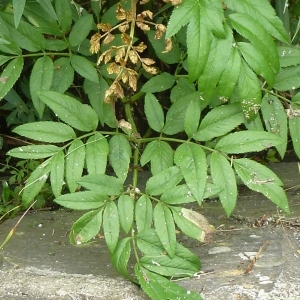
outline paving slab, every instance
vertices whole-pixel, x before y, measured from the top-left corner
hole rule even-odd
[[[226,218],[219,202],[213,200],[207,201],[200,207],[192,208],[203,214],[218,230],[212,243],[204,245],[180,236],[180,241],[199,255],[203,269],[192,278],[181,280],[176,282],[190,290],[198,292],[207,300],[224,299],[242,300],[300,299],[300,179],[297,163],[280,163],[271,166],[283,181],[290,201],[291,216],[285,215],[263,196],[241,186],[236,209],[230,219]],[[146,295],[135,285],[119,276],[111,266],[105,242],[99,235],[94,242],[87,245],[74,247],[69,244],[68,233],[72,223],[81,216],[83,212],[62,210],[54,211],[42,211],[30,213],[23,219],[14,235],[0,254],[0,266],[3,259],[0,271],[0,298],[5,299],[141,299],[148,299]],[[0,225],[0,243],[17,222],[16,218],[6,221]],[[264,244],[266,246],[259,257],[245,275],[245,271],[254,257]],[[149,174],[143,172],[140,183],[142,187]]]

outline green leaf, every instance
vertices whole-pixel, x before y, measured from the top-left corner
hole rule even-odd
[[[300,63],[300,50],[297,48],[289,46],[278,46],[277,48],[278,50],[280,65],[282,68],[299,65]]]
[[[274,70],[274,72],[278,72],[280,68],[279,59],[277,51],[276,45],[272,37],[265,28],[254,19],[251,15],[243,13],[233,13],[228,16],[235,30],[240,34],[250,41],[253,46],[264,56],[267,61],[271,65]]]
[[[57,16],[55,11],[52,5],[51,1],[45,0],[37,0],[37,1],[49,16],[54,19],[57,20]]]
[[[163,193],[160,199],[163,202],[169,204],[182,204],[195,202],[196,200],[193,196],[189,188],[186,184],[182,184],[184,185],[179,185],[174,187],[171,189],[169,189]]]
[[[8,61],[12,59],[12,57],[8,56],[0,55],[0,66],[1,66],[7,62]]]
[[[120,274],[129,279],[130,279],[130,276],[127,270],[127,267],[131,252],[131,247],[130,243],[131,239],[130,236],[119,241],[118,242],[116,247],[114,251],[111,255],[110,257],[113,265]]]
[[[192,276],[199,271],[199,268],[191,263],[190,263],[184,258],[176,256],[172,258],[166,255],[160,255],[162,256],[154,255],[148,255],[140,258],[140,262],[142,266],[151,271],[159,274],[164,276],[177,277],[183,277]]]
[[[69,59],[64,57],[62,57],[56,60],[55,60],[53,65],[54,71],[51,88],[51,90],[61,93],[63,93],[72,85],[74,78],[74,69],[71,67]]]
[[[96,113],[90,106],[81,103],[77,100],[69,96],[65,95],[52,91],[44,91],[42,92],[38,92],[38,95],[43,102],[51,108],[57,116],[59,118],[66,123],[75,128],[82,131],[92,131],[97,129],[98,123],[98,118]]]
[[[170,98],[172,103],[174,103],[180,99],[187,96],[191,97],[193,102],[198,100],[199,101],[201,94],[202,93],[196,92],[194,84],[189,81],[188,78],[182,78],[182,77],[177,80],[177,84],[172,88]]]
[[[95,68],[91,62],[89,60],[82,56],[76,55],[72,55],[70,61],[71,64],[75,71],[83,77],[93,82],[98,83],[99,81],[98,74]]]
[[[47,50],[56,51],[62,51],[68,48],[68,44],[65,41],[57,39],[48,39],[47,38],[45,47]],[[65,56],[64,59],[66,59]]]
[[[240,0],[226,0],[225,5],[230,9],[239,12],[247,14],[253,18],[256,23],[260,23],[269,33],[277,39],[285,43],[289,43],[289,38],[287,33],[282,23],[282,22],[276,14],[274,9],[268,1],[262,1]]]
[[[275,80],[274,89],[278,90],[279,91],[285,91],[298,89],[300,86],[300,66],[298,66],[300,65],[283,68],[281,70],[276,76]]]
[[[236,181],[235,174],[230,164],[226,158],[221,154],[217,152],[213,152],[211,156],[211,162],[210,160],[211,170],[211,174],[214,184],[215,184],[223,188],[221,192],[220,190],[219,197],[222,205],[225,211],[227,216],[229,217],[233,211],[235,207],[237,199],[237,186]]]
[[[66,181],[69,189],[71,193],[74,193],[78,187],[77,181],[80,179],[83,171],[85,159],[85,147],[82,141],[80,140],[74,140],[69,147],[68,150],[66,157]]]
[[[50,178],[52,191],[55,197],[61,196],[61,192],[64,181],[65,166],[64,153],[61,149],[53,157],[51,163],[51,169]]]
[[[59,24],[62,32],[64,34],[70,29],[72,22],[72,14],[69,2],[69,0],[55,0],[55,8],[58,21]]]
[[[45,105],[39,98],[36,92],[41,91],[50,90],[52,82],[53,74],[54,70],[53,67],[53,63],[50,57],[49,56],[45,56],[38,59],[37,60],[34,65],[30,76],[30,91],[33,103],[34,106],[38,113],[40,118],[42,118],[43,113]]]
[[[10,61],[5,68],[2,73],[0,77],[3,80],[0,80],[0,100],[8,93],[20,76],[21,72],[23,68],[24,61],[22,56],[20,56]]]
[[[232,46],[234,42],[232,33],[232,29],[227,25],[225,26],[226,32],[226,37],[223,39],[219,39],[213,36],[211,47],[208,58],[202,73],[198,79],[198,88],[199,92],[202,92],[202,99],[207,103],[209,103],[214,93],[216,92],[219,81],[227,65],[227,63],[231,56],[231,51],[234,51]]]
[[[289,128],[290,134],[292,141],[294,150],[299,158],[300,158],[300,140],[299,136],[300,128],[300,117],[299,117],[296,116],[290,119],[289,120]]]
[[[29,146],[23,146],[16,148],[12,149],[6,153],[8,154],[7,155],[23,159],[37,159],[44,158],[52,156],[57,153],[60,149],[60,148],[54,145],[31,145]]]
[[[146,184],[146,190],[148,194],[153,195],[159,195],[163,193],[167,190],[173,188],[181,181],[183,177],[179,167],[175,166],[168,168],[157,174],[149,178],[149,179]]]
[[[172,207],[173,216],[175,221],[177,225],[183,233],[192,238],[199,240],[200,242],[209,243],[212,241],[216,230],[212,225],[210,225],[204,216],[192,210],[184,208],[178,207]]]
[[[192,82],[198,79],[204,68],[207,62],[210,51],[212,40],[212,34],[208,27],[204,24],[199,24],[201,8],[197,9],[197,18],[192,18],[187,28],[187,52],[188,56],[187,57],[189,76],[190,81]]]
[[[206,155],[201,146],[193,143],[182,143],[176,150],[174,158],[175,164],[179,167],[181,172],[190,191],[194,197],[197,201],[199,205],[201,205],[204,193],[206,183],[207,175]]]
[[[232,95],[233,93],[238,80],[240,70],[241,60],[240,56],[236,47],[234,48],[233,48],[231,52],[225,68],[219,80],[219,82],[217,88],[217,93],[220,98],[224,101],[228,100]]]
[[[103,217],[103,229],[106,243],[109,250],[112,254],[114,252],[117,245],[118,240],[119,236],[119,218],[118,209],[116,205],[113,201],[109,201],[106,206],[104,210]]]
[[[169,144],[164,141],[156,140],[157,141],[150,142],[146,147],[142,155],[141,154],[141,159],[140,161],[142,166],[143,166],[150,161],[151,163],[151,171],[153,175],[155,175],[172,166],[173,166],[173,150]]]
[[[176,240],[175,227],[172,215],[170,209],[160,202],[155,206],[153,213],[153,218],[154,222],[155,230],[164,248],[168,254],[171,258],[175,255]]]
[[[173,11],[168,24],[167,28],[166,37],[169,38],[174,35],[179,31],[181,27],[189,23],[193,22],[198,25],[190,29],[194,29],[201,26],[205,26],[216,35],[221,38],[225,36],[225,31],[223,26],[223,22],[224,16],[222,7],[221,3],[217,0],[206,0],[202,1],[196,0],[185,0],[177,6]]]
[[[151,299],[171,299],[202,300],[202,297],[197,293],[185,290],[185,289],[170,281],[166,278],[162,276],[149,271],[145,268],[138,264],[136,264],[134,270],[137,277],[142,288],[147,294]]]
[[[204,242],[204,238],[205,234],[197,225],[191,222],[183,216],[181,212],[181,208],[176,208],[172,207],[172,212],[174,220],[176,224],[182,232],[188,236],[201,242]]]
[[[244,158],[240,159],[234,159],[233,161],[234,167],[238,175],[247,186],[251,189],[255,191],[259,192],[263,194],[283,210],[288,213],[290,213],[289,209],[288,200],[285,191],[279,186],[283,184],[282,183],[275,173],[266,167],[254,161],[247,159]]]
[[[131,156],[132,154],[130,145],[127,139],[122,135],[115,135],[110,139],[109,144],[109,160],[112,167],[117,176],[124,182],[126,180],[129,169],[129,165]]]
[[[149,126],[154,130],[158,132],[161,132],[164,126],[164,115],[163,110],[157,99],[153,94],[149,93],[147,93],[145,97],[145,112]]]
[[[27,1],[23,14],[29,22],[41,32],[50,36],[55,37],[53,36],[61,37],[62,33],[56,20],[49,15],[47,11],[42,8],[36,1]]]
[[[103,208],[101,208],[101,209],[89,211],[79,218],[72,226],[70,232],[69,238],[72,245],[80,245],[88,242],[92,239],[99,233],[101,226],[102,222],[102,218]]]
[[[93,24],[93,18],[92,14],[86,14],[79,18],[75,23],[69,35],[69,43],[71,47],[74,47],[79,45],[83,42],[90,32],[92,28]]]
[[[137,245],[140,251],[145,255],[166,255],[162,244],[156,232],[153,228],[150,228],[140,232],[139,233],[136,237]]]
[[[21,48],[26,50],[30,52],[35,52],[40,51],[45,49],[45,41],[46,41],[39,28],[33,26],[26,22],[22,20],[20,22],[17,30],[14,26],[14,19],[12,14],[5,13],[0,11],[1,17],[6,21],[6,25],[9,30],[9,40],[12,41]]]
[[[173,44],[172,50],[166,53],[165,50],[165,33],[163,33],[162,37],[159,39],[155,39],[155,31],[151,30],[147,32],[147,33],[149,40],[154,50],[157,57],[165,63],[168,64],[176,64],[180,62],[181,60],[181,51],[179,47],[178,43]]]
[[[110,176],[103,174],[91,174],[82,177],[76,182],[78,183],[84,188],[88,189],[92,191],[101,192],[106,195],[116,195],[120,194],[123,190],[123,186],[122,181],[118,178],[111,176]]]
[[[127,235],[132,227],[133,222],[134,204],[133,200],[130,196],[126,195],[121,195],[118,200],[118,208],[120,224],[120,225]]]
[[[139,233],[144,231],[145,230],[150,228],[152,223],[152,219],[153,213],[152,204],[148,196],[146,195],[142,195],[137,201],[135,207],[135,219],[137,228]]]
[[[186,111],[184,123],[184,130],[187,134],[189,138],[193,138],[192,137],[196,132],[198,128],[201,114],[201,105],[199,99],[192,99],[192,100],[189,104]]]
[[[244,122],[244,116],[242,112],[241,107],[239,103],[232,103],[234,104],[229,104],[217,107],[208,112],[203,119],[201,123],[198,131],[194,134],[193,138],[198,141],[207,141],[211,140],[216,137],[224,135],[232,130],[239,125]]]
[[[186,115],[186,111],[190,103],[194,101],[199,101],[199,94],[197,98],[197,99],[193,97],[197,95],[193,93],[192,95],[188,95],[179,99],[174,103],[171,106],[168,110],[166,116],[166,120],[165,125],[163,129],[164,134],[172,135],[180,132],[184,130],[184,127]]]
[[[174,85],[175,81],[174,76],[170,75],[172,74],[167,73],[163,72],[165,73],[162,73],[153,77],[144,84],[141,89],[141,92],[148,93],[152,93],[161,92],[169,89]]]
[[[275,80],[275,74],[272,68],[269,63],[260,51],[253,45],[249,43],[242,42],[238,42],[240,43],[237,43],[239,51],[241,52],[245,60],[253,71],[258,75],[264,77],[266,80],[271,89],[274,84]]]
[[[234,154],[251,152],[263,150],[284,143],[284,139],[272,133],[252,131],[248,130],[249,131],[244,131],[236,132],[229,134],[221,139],[219,141],[215,147],[215,149],[228,153]]]
[[[204,194],[203,198],[206,199],[204,198],[209,198],[214,196],[218,194],[222,191],[222,187],[219,186],[210,182],[207,182],[206,185]]]
[[[13,0],[12,3],[14,11],[14,18],[15,28],[17,28],[19,24],[22,17],[23,12],[25,7],[26,1],[27,0]]]
[[[22,195],[22,204],[26,209],[38,194],[39,194],[45,183],[48,178],[51,166],[51,158],[45,161],[36,168],[30,175],[26,182]]]
[[[116,128],[117,121],[115,116],[113,104],[111,103],[105,103],[104,101],[105,97],[105,93],[109,86],[103,77],[100,77],[99,82],[99,83],[92,82],[88,80],[84,80],[84,90],[88,96],[91,105],[98,115],[98,117],[103,127],[105,123],[106,124],[112,128]]]
[[[58,204],[70,209],[79,210],[83,210],[96,209],[101,207],[105,205],[107,201],[109,201],[108,197],[105,195],[98,193],[100,192],[88,191],[82,191],[84,192],[79,192],[67,194],[62,195],[54,199],[54,202],[58,203]]]
[[[20,135],[32,139],[43,142],[54,143],[58,143],[65,142],[72,139],[76,138],[76,134],[72,128],[65,124],[56,122],[48,121],[34,122],[20,125],[15,128],[11,131]]]
[[[109,152],[109,148],[108,143],[106,139],[103,135],[99,133],[96,133],[88,139],[86,143],[86,161],[87,169],[89,174],[104,174],[106,169],[107,163],[107,157]]]
[[[276,146],[276,148],[282,159],[284,156],[286,151],[287,145],[287,138],[288,134],[287,121],[286,113],[282,104],[278,98],[274,96],[266,94],[263,99],[261,109],[266,128],[269,132],[273,133],[281,137],[284,142]]]
[[[237,90],[238,98],[240,99],[242,108],[245,116],[248,121],[252,121],[255,117],[256,118],[260,108],[261,100],[262,96],[261,95],[261,89],[259,80],[255,74],[243,60],[242,62],[238,81]]]

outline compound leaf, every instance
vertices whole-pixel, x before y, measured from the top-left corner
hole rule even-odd
[[[31,174],[27,180],[22,194],[22,204],[24,207],[28,207],[29,205],[40,192],[48,178],[51,167],[51,162],[52,158],[49,158],[37,167]]]
[[[24,146],[16,148],[13,149],[7,152],[7,155],[23,159],[35,159],[46,158],[52,156],[57,153],[60,149],[60,148],[54,145],[32,145],[28,146]]]
[[[52,157],[50,179],[52,191],[55,197],[56,197],[60,196],[62,188],[64,181],[63,182],[65,170],[65,164],[64,153],[61,149]]]
[[[282,144],[284,142],[283,138],[276,135],[272,133],[264,132],[253,131],[247,130],[249,131],[243,131],[231,133],[219,140],[215,148],[217,150],[224,151],[222,152],[234,154],[251,152],[264,150],[265,149]]]
[[[288,128],[287,127],[287,119],[285,111],[281,101],[276,97],[268,94],[264,96],[261,107],[261,111],[265,122],[266,129],[270,132],[275,134],[281,137],[284,142],[276,146],[275,146],[282,159],[284,156],[286,151],[287,145]]]
[[[165,72],[163,73],[162,73],[153,77],[145,83],[141,89],[141,92],[148,93],[154,93],[164,91],[171,88],[174,85],[175,81],[174,76],[173,76],[170,74]]]
[[[43,142],[54,143],[58,143],[65,142],[72,139],[76,138],[76,135],[73,129],[69,126],[65,124],[56,122],[48,121],[43,121],[39,122],[35,122],[24,124],[18,126],[12,130],[13,132],[28,138],[39,141]]]
[[[169,144],[164,141],[156,140],[157,141],[150,142],[146,147],[142,155],[141,156],[141,165],[143,166],[150,161],[151,163],[151,171],[153,175],[157,174],[170,167],[173,166],[173,150]]]
[[[78,183],[83,187],[90,190],[94,191],[101,192],[106,195],[117,195],[123,191],[123,186],[122,181],[118,178],[111,176],[110,176],[103,174],[90,174],[80,178],[77,182]]]
[[[0,100],[10,91],[13,86],[20,76],[21,72],[23,68],[24,61],[22,56],[19,56],[9,62],[3,71],[0,77],[1,78],[0,83]]]
[[[78,139],[79,140],[74,140],[69,147],[68,150],[66,157],[66,180],[70,193],[74,193],[78,187],[77,181],[81,178],[84,166],[85,156],[85,147],[82,141]]]
[[[152,223],[153,215],[153,211],[152,204],[148,196],[146,195],[142,195],[137,201],[135,207],[135,219],[137,228],[139,233],[144,231],[145,230],[150,228]]]
[[[224,156],[217,152],[213,152],[211,156],[210,164],[211,168],[211,174],[214,184],[215,184],[223,188],[218,194],[222,205],[225,211],[228,218],[233,211],[235,207],[237,199],[237,187],[235,175],[233,170],[229,162]]]
[[[117,176],[124,182],[127,177],[128,171],[129,171],[129,167],[130,159],[132,154],[130,145],[127,139],[122,135],[115,135],[110,139],[109,144],[109,160],[112,167]]]
[[[120,228],[118,209],[116,205],[113,201],[109,201],[106,206],[104,210],[103,217],[103,228],[106,244],[112,254],[115,250],[118,242],[119,234],[119,226]]]
[[[146,184],[146,191],[151,195],[159,195],[163,193],[167,190],[176,186],[180,181],[183,177],[179,167],[175,166],[168,168],[150,178],[149,179]]]
[[[101,226],[102,222],[102,218],[103,208],[99,209],[90,211],[81,216],[72,226],[70,231],[69,240],[70,238],[70,243],[74,245],[80,245],[88,242],[92,239],[99,233]]]
[[[134,270],[136,276],[137,276],[139,283],[144,291],[149,295],[151,299],[180,299],[199,300],[203,299],[199,294],[194,292],[188,291],[180,286],[169,280],[167,278],[149,271],[140,264],[136,264]]]
[[[154,209],[153,216],[155,230],[164,248],[168,254],[171,258],[174,257],[175,253],[176,241],[175,226],[171,212],[169,208],[163,204],[161,203],[157,203]]]
[[[229,132],[239,125],[244,122],[244,116],[241,107],[239,103],[231,104],[220,106],[213,109],[207,113],[201,122],[199,129],[193,136],[194,139],[198,141],[208,141],[214,138],[225,134]]]
[[[83,210],[96,209],[101,207],[105,205],[107,201],[109,201],[108,197],[107,196],[94,191],[82,191],[84,192],[79,192],[67,194],[62,195],[54,199],[54,203],[55,202],[67,208],[77,210]]]
[[[164,115],[163,110],[157,99],[153,94],[149,93],[147,93],[145,97],[145,112],[149,126],[154,130],[158,132],[161,132],[164,126]]]
[[[261,193],[264,195],[283,210],[288,213],[290,213],[289,209],[288,200],[285,192],[282,187],[281,188],[282,183],[275,173],[266,167],[254,161],[244,158],[239,159],[234,159],[233,161],[234,167],[238,175],[242,180],[249,188],[253,190]]]
[[[118,200],[118,208],[120,224],[123,230],[128,234],[132,226],[133,222],[134,204],[133,200],[130,196],[126,195],[121,195]]]
[[[179,167],[187,185],[195,199],[196,199],[199,205],[201,204],[203,197],[206,183],[207,175],[206,155],[201,146],[193,143],[182,143],[176,150],[174,158],[175,164]]]
[[[106,139],[103,135],[99,133],[96,133],[88,139],[86,143],[86,162],[88,173],[91,174],[95,173],[100,174],[104,174],[106,169],[107,163],[107,158],[109,151],[109,147],[108,143]]]
[[[131,238],[129,237],[119,240],[114,251],[111,255],[111,261],[112,263],[119,273],[125,277],[130,279],[130,276],[127,269],[127,265],[130,257],[131,251],[131,246],[130,244]]]
[[[89,105],[83,104],[74,98],[57,92],[51,91],[45,91],[37,93],[40,98],[46,105],[50,107],[59,118],[66,123],[75,128],[82,131],[91,131],[96,130],[98,123],[98,117],[96,113]]]

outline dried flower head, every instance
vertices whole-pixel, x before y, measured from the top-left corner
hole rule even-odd
[[[164,32],[165,34],[166,30],[166,26],[162,24],[156,24],[155,29],[156,27],[156,32],[154,38],[155,39],[161,39],[161,38]]]
[[[161,53],[166,53],[172,50],[172,42],[171,38],[169,38],[165,40],[165,50]]]
[[[109,32],[105,38],[104,38],[103,42],[104,44],[108,44],[114,40],[115,38],[115,36],[110,33]]]
[[[103,32],[107,32],[111,30],[111,25],[108,23],[99,23],[98,25],[97,23],[97,28],[103,31]]]
[[[137,46],[133,46],[132,48],[138,52],[141,53],[148,47],[142,42]]]
[[[91,46],[90,47],[90,51],[92,54],[97,53],[100,51],[100,44],[101,34],[97,33],[95,34],[91,37],[90,42]]]

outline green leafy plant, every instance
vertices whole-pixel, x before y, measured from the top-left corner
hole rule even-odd
[[[176,228],[184,234],[201,242],[211,242],[215,230],[201,214],[190,209],[190,204],[196,202],[200,205],[205,198],[217,194],[227,216],[233,212],[237,199],[237,176],[249,188],[263,194],[285,212],[289,213],[288,201],[279,178],[268,168],[251,159],[245,158],[245,154],[271,148],[276,149],[281,157],[285,155],[289,132],[296,152],[300,158],[299,119],[299,95],[294,93],[300,87],[298,77],[300,52],[292,45],[283,24],[267,0],[248,1],[186,0],[154,3],[146,1],[121,1],[110,6],[108,2],[95,1],[85,4],[65,0],[41,1],[11,1],[0,13],[0,61],[3,66],[0,84],[0,98],[6,99],[9,91],[18,91],[32,100],[35,122],[25,123],[14,128],[13,132],[36,142],[9,150],[8,155],[18,158],[40,160],[39,166],[32,171],[22,191],[22,206],[27,209],[49,180],[56,203],[70,209],[89,210],[71,227],[70,242],[75,245],[83,244],[91,240],[102,230],[114,266],[122,275],[139,284],[152,299],[200,299],[199,294],[185,290],[167,278],[192,276],[200,270],[200,259],[177,241]],[[139,170],[142,166],[152,172],[143,191],[139,184]],[[129,271],[128,264],[131,257],[135,259],[134,272]],[[108,166],[114,171],[108,176]]]

